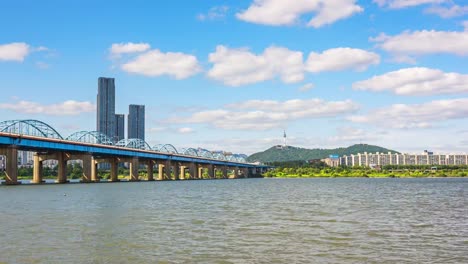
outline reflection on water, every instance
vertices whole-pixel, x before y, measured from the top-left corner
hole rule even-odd
[[[83,184],[0,187],[0,262],[13,263],[398,263],[468,263],[468,179],[337,179],[258,179],[92,184]]]

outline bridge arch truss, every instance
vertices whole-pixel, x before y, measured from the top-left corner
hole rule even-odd
[[[27,120],[9,120],[0,122],[0,132],[13,133],[18,134],[22,134],[32,136],[59,139],[63,139],[63,137],[53,128],[49,125],[41,121],[29,119]]]

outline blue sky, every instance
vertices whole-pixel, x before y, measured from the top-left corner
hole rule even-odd
[[[146,140],[151,145],[171,143],[177,147],[199,147],[251,154],[281,143],[283,130],[287,131],[289,145],[311,148],[322,148],[346,146],[360,142],[379,145],[405,152],[419,152],[426,149],[442,152],[466,152],[468,148],[468,96],[468,2],[464,0],[379,0],[370,1],[341,0],[327,1],[322,0],[162,1],[14,1],[1,1],[0,67],[0,120],[21,119],[37,119],[53,125],[64,137],[78,130],[95,130],[95,106],[98,76],[116,78],[116,112],[128,114],[128,104],[146,104]]]

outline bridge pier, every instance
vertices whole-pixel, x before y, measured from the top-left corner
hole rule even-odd
[[[91,170],[91,182],[98,182],[100,181],[98,177],[98,160],[93,157],[92,156],[90,164]]]
[[[118,176],[118,167],[119,159],[117,158],[112,158],[109,160],[110,166],[110,179],[108,179],[112,182],[117,182],[119,181]]]
[[[147,167],[147,178],[148,176],[147,180],[150,181],[154,181],[154,174],[153,176],[154,168],[154,161],[150,160],[149,162],[148,160]]]
[[[57,153],[56,154],[56,159],[58,163],[57,174],[57,178],[56,183],[60,183],[61,184],[69,182],[67,179],[66,171],[67,163],[66,154],[63,152],[59,152]]]
[[[139,166],[139,162],[138,158],[132,158],[131,162],[130,163],[130,169],[129,167],[130,175],[130,181],[139,181],[139,176],[138,172]]]
[[[165,169],[163,164],[158,164],[158,180],[162,181],[163,179],[164,181],[164,169]]]
[[[215,170],[214,165],[210,164],[206,167],[208,167],[208,174],[210,179],[214,179],[215,177]]]
[[[185,172],[186,170],[186,166],[182,165],[180,166],[180,170],[179,179],[181,180],[185,180],[186,178]]]
[[[0,155],[5,155],[6,157],[6,168],[5,173],[6,175],[4,184],[7,185],[17,185],[22,183],[18,181],[18,151],[17,147],[11,146],[8,147],[4,149],[0,149]]]
[[[178,162],[173,162],[173,166],[174,180],[179,180],[180,167],[179,166]]]
[[[33,178],[32,183],[37,184],[39,184],[45,182],[43,179],[43,161],[40,156],[36,153],[33,156]]]
[[[204,170],[203,166],[200,165],[197,170],[198,170],[198,179],[203,179],[203,174]]]
[[[228,179],[228,170],[226,166],[225,165],[222,169],[223,174],[223,178],[226,179]]]

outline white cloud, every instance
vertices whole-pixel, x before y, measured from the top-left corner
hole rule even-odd
[[[427,103],[410,105],[402,104],[396,104],[391,106],[373,110],[368,115],[353,116],[348,118],[350,121],[358,123],[370,123],[382,127],[386,127],[403,129],[422,128],[429,128],[434,126],[434,123],[457,119],[464,119],[468,117],[468,98],[432,101]]]
[[[419,55],[430,54],[445,53],[454,54],[462,56],[468,56],[468,31],[461,32],[451,31],[446,31],[425,30],[421,31],[407,31],[395,36],[390,36],[383,34],[369,40],[379,43],[378,46],[384,50],[397,55]]]
[[[177,131],[178,133],[183,134],[189,134],[194,132],[195,131],[191,128],[187,127],[181,127],[183,128],[178,128]]]
[[[310,90],[314,88],[314,84],[312,83],[308,83],[302,86],[298,89],[301,92],[305,92]]]
[[[118,56],[121,54],[135,53],[144,52],[150,49],[150,45],[146,43],[135,43],[130,42],[126,43],[118,43],[112,44],[112,45],[109,50],[110,50],[111,55],[115,55]]]
[[[273,46],[265,49],[263,53],[259,55],[253,54],[247,49],[231,49],[225,46],[219,45],[214,53],[209,54],[209,61],[214,64],[207,74],[209,78],[220,81],[229,86],[239,86],[273,79],[279,77],[286,83],[294,83],[304,80],[304,69],[302,52],[288,50],[287,48]]]
[[[28,44],[24,43],[16,42],[18,43],[13,43],[0,45],[0,61],[16,61],[20,62],[24,61],[25,57],[30,53],[30,47]]]
[[[468,19],[467,21],[463,21],[462,23],[464,27],[465,32],[468,32]]]
[[[357,111],[360,107],[351,100],[339,101],[332,101],[328,102],[320,99],[315,99],[303,100],[298,99],[279,102],[280,101],[259,100],[252,100],[225,106],[225,109],[210,110],[197,112],[188,117],[174,117],[168,120],[171,123],[201,123],[208,124],[217,128],[229,130],[265,130],[282,127],[289,122],[297,120],[340,116]]]
[[[63,116],[78,115],[82,113],[90,113],[95,111],[96,107],[90,102],[81,102],[70,100],[61,103],[48,105],[44,105],[39,103],[28,101],[23,100],[18,102],[10,103],[0,103],[0,109],[8,110],[19,113],[26,114],[40,114],[58,116]]]
[[[241,20],[253,23],[276,26],[287,25],[292,25],[298,23],[301,16],[312,13],[316,14],[306,25],[317,28],[351,16],[356,13],[362,12],[363,8],[356,4],[356,0],[296,0],[292,1],[276,0],[254,0],[247,10],[236,14],[237,18]]]
[[[369,129],[365,129],[357,128],[349,126],[339,127],[338,126],[336,135],[328,137],[327,140],[330,143],[335,144],[344,144],[348,145],[372,141],[378,139],[379,135],[374,131],[370,132]]]
[[[445,94],[468,93],[468,75],[456,73],[447,73],[437,69],[415,67],[413,68],[407,68],[394,71],[362,81],[354,83],[353,88],[357,90],[365,90],[378,92],[381,91],[389,91],[399,95],[426,95]]]
[[[425,12],[431,14],[435,14],[443,18],[449,18],[462,16],[468,14],[468,5],[466,6],[453,5],[449,7],[439,6],[435,6],[425,9]]]
[[[376,65],[380,63],[380,57],[378,54],[359,49],[347,48],[335,48],[329,49],[321,53],[317,53],[311,52],[308,58],[307,63],[306,69],[311,72],[335,71],[346,70],[350,69],[358,71],[363,71],[367,69],[370,65]]]
[[[201,21],[212,20],[217,20],[225,18],[227,11],[228,13],[229,7],[227,6],[217,6],[210,8],[210,10],[205,14],[199,14],[197,15],[197,19]]]
[[[415,6],[426,4],[438,4],[450,1],[448,0],[373,0],[374,3],[376,3],[380,6],[384,6],[393,9],[398,9]]]
[[[128,62],[121,65],[121,69],[129,73],[138,74],[153,77],[165,75],[168,75],[176,79],[184,79],[192,76],[200,72],[201,68],[196,57],[195,56],[178,52],[170,52],[164,53],[158,50],[151,50],[134,58]]]

